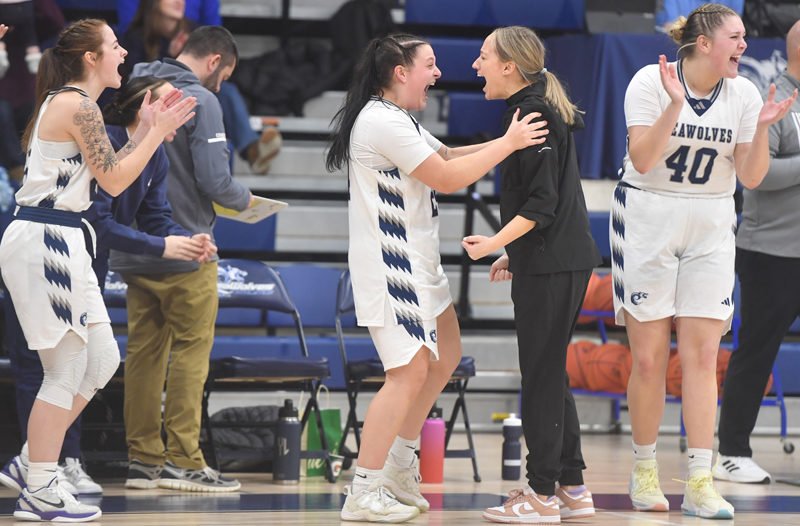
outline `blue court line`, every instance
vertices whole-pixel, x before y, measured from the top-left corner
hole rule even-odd
[[[264,494],[234,493],[222,494],[166,492],[160,495],[89,497],[82,497],[81,501],[102,506],[104,513],[220,512],[253,511],[322,511],[340,509],[345,497],[339,494]],[[479,510],[499,505],[505,500],[504,496],[485,493],[454,493],[436,494],[424,493],[425,497],[430,501],[432,510]],[[732,496],[726,498],[734,505],[736,512],[783,513],[800,513],[800,496]],[[631,503],[627,494],[593,494],[597,509],[620,511],[631,511]],[[0,515],[14,512],[16,498],[0,498]],[[679,510],[683,495],[667,495],[672,510]]]

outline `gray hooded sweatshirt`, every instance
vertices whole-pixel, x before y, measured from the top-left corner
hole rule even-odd
[[[761,184],[753,190],[743,189],[744,203],[742,215],[742,222],[737,233],[736,243],[739,248],[781,257],[800,258],[800,98],[794,102],[789,113],[778,122],[770,126],[769,135],[770,167]],[[780,77],[775,80],[776,88],[775,100],[780,101],[790,96],[794,90],[800,88],[800,82],[785,70]]]
[[[172,218],[191,233],[207,233],[212,235],[216,217],[212,202],[240,211],[248,207],[250,190],[233,179],[229,167],[230,152],[227,146],[221,107],[214,94],[202,86],[197,76],[186,65],[168,58],[161,61],[137,64],[133,69],[132,78],[149,75],[168,80],[175,88],[182,89],[184,96],[196,96],[195,116],[177,130],[177,134],[172,143],[165,143],[165,149],[170,163],[167,198],[172,208]],[[111,251],[110,269],[118,272],[138,274],[173,273],[188,272],[199,269],[199,263]]]

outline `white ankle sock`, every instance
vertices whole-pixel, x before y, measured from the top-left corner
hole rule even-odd
[[[410,440],[403,438],[398,435],[395,439],[392,445],[387,459],[397,466],[403,468],[410,467],[416,457],[417,439]]]
[[[382,470],[367,469],[356,465],[354,477],[352,483],[352,494],[357,494],[364,490],[366,490],[374,480],[378,479],[382,474]]]
[[[26,441],[23,445],[20,454],[20,460],[21,460],[23,464],[27,466],[29,463],[29,455],[28,442]]]
[[[56,476],[57,462],[29,462],[29,469],[26,483],[29,491],[34,491],[48,485]]]
[[[656,455],[656,442],[651,443],[653,444],[639,445],[632,441],[632,444],[635,460],[646,460],[655,459]]]
[[[694,448],[688,448],[688,458],[689,478],[699,469],[705,469],[710,471],[712,460],[712,449]]]

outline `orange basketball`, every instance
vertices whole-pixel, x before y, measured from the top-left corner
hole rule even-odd
[[[587,384],[585,374],[586,363],[589,355],[596,345],[595,343],[588,341],[582,340],[572,343],[570,343],[567,350],[567,358],[566,367],[571,387],[578,389],[587,389]]]
[[[593,273],[591,274],[587,289],[582,307],[583,310],[598,310],[593,307],[593,300],[595,288],[597,287],[600,278],[597,274]],[[585,324],[596,320],[596,316],[585,315],[583,316],[579,316],[577,323],[580,324]]]
[[[625,393],[632,366],[632,357],[629,348],[621,344],[607,343],[595,347],[588,356],[587,366],[584,370],[588,388],[593,391],[600,391],[618,393]]]
[[[594,290],[593,300],[592,301],[595,306],[596,310],[612,312],[614,311],[613,295],[613,281],[611,273],[600,277],[600,278]],[[614,316],[604,317],[603,320],[606,324],[616,325]]]
[[[682,370],[679,357],[676,348],[671,349],[667,367],[666,380],[666,390],[668,394],[677,397],[681,397],[682,377]]]

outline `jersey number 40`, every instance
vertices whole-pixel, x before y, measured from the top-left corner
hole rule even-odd
[[[696,151],[692,160],[688,175],[689,182],[693,184],[704,184],[709,180],[713,167],[714,161],[717,155],[717,151],[712,148],[701,148]],[[690,151],[690,146],[684,145],[678,148],[675,152],[666,159],[665,163],[668,168],[674,170],[670,178],[670,182],[680,183],[684,182],[684,174],[689,166],[688,159]],[[700,175],[698,172],[705,160],[705,166]]]

